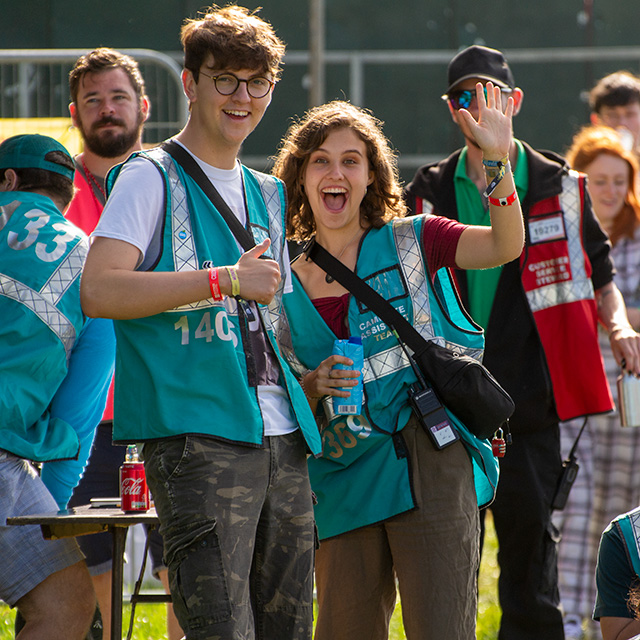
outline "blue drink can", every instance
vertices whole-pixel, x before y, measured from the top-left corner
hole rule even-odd
[[[362,372],[364,364],[364,358],[362,341],[360,337],[353,336],[347,340],[335,340],[332,355],[340,355],[350,358],[353,362],[352,366],[341,364],[334,365],[333,369],[342,369],[357,370]],[[346,398],[333,396],[333,406],[335,414],[350,415],[360,415],[362,410],[363,392],[363,379],[361,374],[357,379],[358,385],[350,388],[350,396]]]

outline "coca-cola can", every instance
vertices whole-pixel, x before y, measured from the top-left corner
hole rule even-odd
[[[145,512],[149,509],[150,503],[150,498],[146,478],[144,466],[143,462],[124,462],[120,469],[120,487],[121,509],[126,512],[134,511],[137,512]]]

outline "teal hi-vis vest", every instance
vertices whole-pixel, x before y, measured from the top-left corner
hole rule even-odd
[[[629,559],[630,557],[636,575],[640,578],[640,508],[635,509],[618,517],[613,521],[618,524],[623,535],[623,539],[628,551]]]
[[[188,434],[201,434],[254,446],[261,446],[264,438],[264,426],[255,385],[250,382],[255,376],[247,332],[261,322],[280,366],[280,385],[287,391],[294,415],[312,452],[316,454],[321,450],[320,438],[304,394],[279,352],[273,336],[280,320],[283,281],[269,308],[227,297],[222,301],[203,300],[148,317],[115,322],[117,344],[114,405],[114,440],[122,442],[142,441]],[[161,254],[153,270],[158,271],[188,271],[236,263],[241,255],[235,240],[223,218],[189,175],[162,148],[138,154],[155,163],[163,176],[166,187],[166,207]],[[243,178],[250,230],[258,244],[268,236],[272,243],[266,255],[279,262],[283,273],[285,195],[282,183],[274,178],[243,167]],[[109,174],[108,183],[112,186],[118,171]]]
[[[41,462],[75,458],[80,450],[77,434],[68,423],[59,418],[52,418],[48,408],[58,388],[67,374],[70,354],[85,321],[81,308],[79,292],[80,277],[88,247],[86,235],[64,218],[51,199],[39,194],[23,192],[0,192],[0,448],[22,458]]]
[[[350,334],[362,337],[365,357],[363,373],[365,402],[362,416],[350,417],[333,415],[330,402],[324,402],[323,457],[309,462],[312,485],[318,499],[316,517],[321,539],[380,521],[414,507],[408,462],[396,435],[406,426],[411,413],[407,391],[417,380],[405,352],[388,328],[377,316],[351,296],[348,313]],[[481,358],[483,350],[483,334],[462,308],[447,269],[440,269],[432,285],[426,266],[420,240],[424,216],[395,220],[378,230],[372,229],[364,235],[358,254],[356,272],[407,318],[424,337],[461,353]],[[289,325],[284,327],[280,340],[283,351],[299,375],[314,369],[329,355],[336,337],[319,315],[298,281],[294,277],[294,292],[283,297]],[[472,462],[478,505],[485,505],[493,500],[498,476],[498,464],[487,441],[476,439],[452,413],[448,412],[452,423],[457,427]]]

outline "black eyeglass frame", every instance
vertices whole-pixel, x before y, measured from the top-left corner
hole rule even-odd
[[[199,73],[212,80],[215,88],[220,95],[229,96],[234,94],[238,89],[242,82],[246,83],[249,96],[255,99],[258,99],[266,97],[276,84],[276,81],[270,80],[264,76],[259,75],[246,79],[239,78],[234,74],[228,71],[215,75],[211,75],[199,69]],[[235,79],[236,84],[232,91],[228,93],[223,93],[218,86],[218,79],[224,76],[228,76]],[[260,96],[253,95],[250,83],[257,79],[263,80],[268,83],[268,89]]]

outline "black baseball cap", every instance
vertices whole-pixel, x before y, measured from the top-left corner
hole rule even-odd
[[[478,45],[472,45],[457,54],[450,62],[448,66],[448,87],[443,98],[459,83],[470,78],[477,78],[490,81],[502,88],[515,89],[515,83],[513,75],[503,54],[498,50]]]

